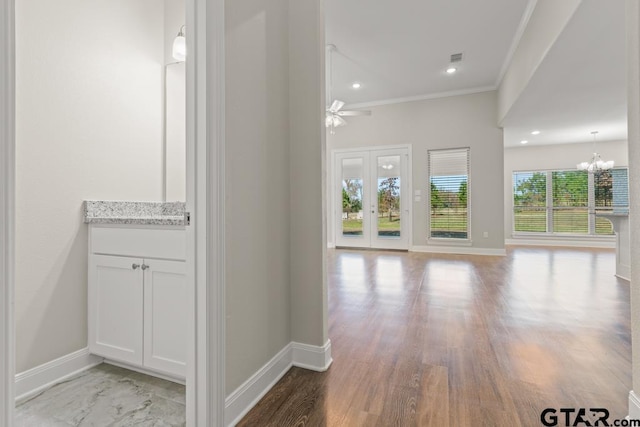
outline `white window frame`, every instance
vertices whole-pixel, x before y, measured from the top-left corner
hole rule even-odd
[[[603,234],[596,234],[596,216],[598,208],[595,205],[595,179],[594,174],[588,173],[588,187],[587,191],[588,199],[586,208],[588,212],[588,234],[578,233],[554,232],[553,227],[554,208],[553,203],[553,173],[572,171],[572,169],[550,169],[538,170],[528,169],[526,170],[515,170],[511,172],[511,178],[510,197],[511,201],[512,235],[516,237],[558,237],[576,239],[589,239],[610,240],[614,237],[615,233],[609,235]],[[546,232],[516,231],[514,192],[515,183],[514,176],[519,173],[544,173],[546,176],[546,203],[544,209],[546,213]],[[628,166],[615,167],[615,169],[626,169],[628,174]]]
[[[427,239],[428,244],[439,245],[447,245],[468,246],[472,246],[471,213],[471,148],[469,147],[460,147],[456,148],[432,149],[427,151]],[[436,152],[443,152],[445,151],[453,152],[458,151],[465,151],[467,154],[467,238],[454,238],[432,237],[431,232],[431,153]]]

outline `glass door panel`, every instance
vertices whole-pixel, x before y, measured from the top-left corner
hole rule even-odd
[[[410,189],[408,176],[409,150],[405,148],[394,148],[396,149],[374,150],[370,151],[371,165],[370,177],[371,183],[371,208],[372,216],[371,247],[385,249],[409,249],[409,238],[408,234],[410,213]]]
[[[401,155],[393,155],[391,156],[378,156],[375,181],[377,185],[376,197],[377,199],[376,230],[378,238],[384,238],[399,239],[401,236],[401,186],[402,182],[401,173]]]
[[[363,159],[357,158],[355,159],[342,159],[342,229],[343,236],[363,236],[363,187],[364,183],[363,174]]]
[[[366,247],[370,246],[369,220],[368,209],[364,208],[368,205],[368,185],[366,171],[368,167],[368,153],[349,153],[336,156],[336,165],[338,170],[337,183],[337,190],[339,197],[337,228],[336,244],[343,246],[360,247]]]

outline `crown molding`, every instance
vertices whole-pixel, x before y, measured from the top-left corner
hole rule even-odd
[[[482,86],[473,88],[451,91],[427,94],[405,97],[386,99],[360,103],[348,104],[343,108],[350,109],[359,109],[380,106],[419,101],[442,98],[457,96],[480,93],[494,91],[498,88],[495,86]]]

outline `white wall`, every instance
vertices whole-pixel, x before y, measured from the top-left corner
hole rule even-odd
[[[78,0],[24,0],[16,2],[17,58],[17,167],[16,282],[17,373],[87,346],[87,227],[83,223],[81,209],[83,199],[159,200],[161,196],[161,71],[164,60],[163,6],[160,0],[96,0],[89,2]]]
[[[428,188],[427,151],[431,149],[470,147],[470,179],[471,237],[473,247],[497,249],[504,247],[503,200],[503,134],[496,124],[497,98],[496,91],[383,106],[371,108],[373,116],[348,118],[349,125],[336,129],[336,135],[327,135],[327,147],[329,157],[334,149],[385,145],[412,144],[413,190],[422,190],[422,201],[413,203],[413,246],[427,245],[428,200],[426,196]],[[334,215],[328,214],[330,226],[328,238],[333,241],[335,226],[333,222]],[[330,201],[334,196],[330,189],[328,195]],[[486,230],[489,234],[488,239],[482,236]]]
[[[226,389],[228,395],[253,374],[290,342],[290,238],[289,141],[288,0],[231,0],[225,3],[226,61],[226,195],[227,224],[226,233],[226,311],[227,315],[226,348]]]
[[[506,148],[504,156],[504,201],[505,235],[507,239],[512,238],[513,228],[513,199],[512,194],[513,178],[513,172],[518,171],[547,170],[574,170],[577,164],[583,161],[587,161],[591,158],[593,151],[593,143],[575,143],[565,144],[536,146],[530,145],[519,147]],[[616,167],[628,166],[628,146],[627,141],[605,141],[597,143],[596,148],[604,160],[614,160]]]
[[[164,8],[165,64],[171,64],[166,67],[166,90],[165,95],[166,115],[165,182],[166,189],[165,200],[170,201],[186,201],[186,86],[185,63],[177,63],[172,55],[173,42],[181,26],[185,24],[185,16],[186,8],[184,0],[164,0]],[[188,39],[189,35],[185,29],[185,34]]]

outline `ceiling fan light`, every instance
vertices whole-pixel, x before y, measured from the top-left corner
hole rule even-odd
[[[333,127],[337,127],[346,125],[346,121],[340,117],[336,115],[334,115],[333,118]]]
[[[325,125],[326,127],[330,127],[331,126],[333,122],[333,118],[332,115],[327,115],[325,119]]]

